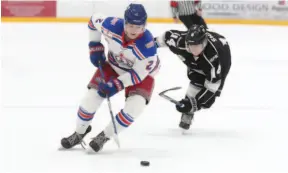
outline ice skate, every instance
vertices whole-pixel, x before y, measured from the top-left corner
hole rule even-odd
[[[90,148],[90,152],[89,150],[88,153],[99,152],[103,147],[106,142],[110,140],[104,133],[104,131],[103,131],[94,138],[92,140],[89,144]]]
[[[91,125],[90,127],[89,125],[85,133],[83,134],[79,134],[76,132],[73,133],[73,134],[66,138],[64,138],[61,140],[61,144],[63,148],[68,149],[69,149],[79,144],[84,148],[83,144],[81,143],[83,143],[83,139],[92,129]]]
[[[184,130],[188,130],[190,128],[194,115],[195,114],[182,114],[180,124],[179,122],[179,127],[183,129]]]

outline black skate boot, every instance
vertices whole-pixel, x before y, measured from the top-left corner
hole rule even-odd
[[[73,133],[73,134],[66,138],[64,138],[61,140],[61,144],[63,148],[68,149],[69,149],[79,144],[84,148],[84,146],[82,144],[83,141],[82,140],[92,129],[93,128],[89,125],[84,134],[79,134],[76,132]]]
[[[179,124],[179,127],[183,129],[187,130],[189,129],[192,122],[193,116],[194,118],[194,113],[190,113],[186,114],[183,113],[181,117],[181,120]]]
[[[94,138],[92,140],[89,144],[89,145],[95,152],[99,152],[103,147],[106,142],[110,140],[104,133],[104,131],[103,131]]]

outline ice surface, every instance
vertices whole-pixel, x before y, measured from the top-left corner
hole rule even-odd
[[[9,173],[73,172],[81,173],[88,172],[99,173],[118,172],[123,173],[158,172],[212,172],[230,173],[235,172],[288,172],[288,125],[287,91],[288,85],[287,27],[279,27],[228,25],[211,25],[212,29],[221,33],[226,36],[231,46],[232,54],[232,67],[221,97],[216,102],[212,109],[199,112],[190,131],[184,137],[178,127],[180,116],[175,110],[172,104],[159,97],[158,93],[165,89],[176,86],[182,86],[183,90],[170,95],[180,99],[184,95],[188,81],[186,77],[186,68],[178,58],[166,49],[158,50],[162,63],[162,67],[157,77],[155,90],[151,103],[139,119],[127,130],[120,135],[122,149],[118,149],[113,141],[109,142],[101,153],[93,155],[88,155],[84,153],[80,146],[70,151],[58,151],[61,137],[71,134],[75,129],[77,107],[86,90],[86,86],[95,69],[90,63],[87,45],[88,34],[86,24],[16,24],[2,23],[2,50],[1,54],[2,66],[2,105],[0,125],[1,130],[0,159],[0,172]],[[93,123],[93,131],[86,140],[87,141],[105,127],[109,120],[108,106],[105,102],[95,116]],[[156,37],[168,29],[185,29],[180,25],[149,24],[148,27]],[[115,114],[124,104],[123,92],[112,99],[112,104]],[[151,167],[140,167],[140,160],[147,160],[151,162]]]

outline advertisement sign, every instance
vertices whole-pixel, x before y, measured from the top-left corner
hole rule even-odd
[[[277,4],[275,1],[275,3],[271,5],[271,14],[273,18],[273,19],[278,20],[288,20],[288,1],[286,0],[280,0]]]
[[[268,3],[257,1],[244,2],[230,1],[218,1],[212,2],[214,1],[208,2],[204,1],[202,5],[203,13],[204,16],[208,18],[223,18],[244,19],[254,19],[265,19],[269,12],[270,7]]]
[[[109,16],[115,16],[122,17],[127,6],[133,0],[104,0],[88,1],[82,0],[78,1],[46,0],[32,0],[28,1],[22,0],[1,0],[1,13],[2,21],[9,21],[7,22],[16,21],[37,21],[78,22],[86,22],[92,14],[97,13],[103,14]],[[263,1],[255,0],[244,0],[240,1],[222,0],[206,0],[202,2],[202,14],[206,21],[213,23],[222,23],[226,24],[230,23],[253,24],[263,24],[288,25],[288,0]],[[162,1],[141,1],[147,11],[148,17],[150,22],[158,22],[162,23],[173,22],[171,12],[170,1]]]
[[[2,0],[1,3],[1,17],[56,17],[56,1],[16,1]]]
[[[204,17],[208,18],[231,19],[239,19],[262,20],[288,20],[288,5],[287,1],[280,0],[282,1],[269,1],[265,2],[259,1],[241,1],[243,2],[235,1],[204,1],[202,5],[203,13]]]

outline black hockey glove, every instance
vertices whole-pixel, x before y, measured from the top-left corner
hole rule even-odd
[[[197,107],[197,100],[194,98],[188,98],[186,95],[185,99],[183,99],[179,102],[183,105],[178,106],[177,104],[176,107],[177,111],[181,112],[182,113],[192,113],[198,110]]]

